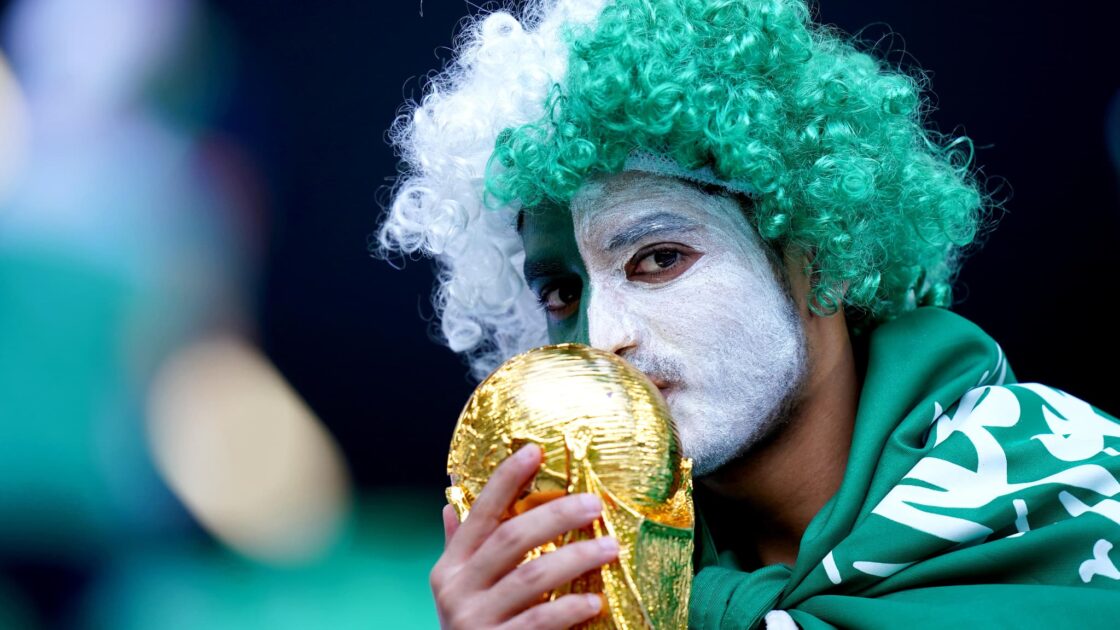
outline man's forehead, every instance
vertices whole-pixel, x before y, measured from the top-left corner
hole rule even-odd
[[[618,227],[620,223],[643,223],[649,221],[665,222],[667,211],[677,214],[682,220],[701,221],[713,215],[739,214],[742,208],[729,194],[709,191],[698,184],[673,177],[636,171],[627,172],[590,178],[574,195],[568,208],[555,204],[522,209],[517,218],[517,229],[524,237],[526,222],[531,222],[534,230],[564,228],[585,234],[603,229]]]
[[[627,207],[657,200],[677,201],[696,210],[705,210],[712,205],[708,194],[701,191],[694,184],[672,177],[636,171],[629,171],[611,175],[592,178],[581,187],[573,197],[571,204],[572,216],[590,218],[602,215],[623,206]]]

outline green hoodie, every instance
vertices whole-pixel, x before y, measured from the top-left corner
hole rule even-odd
[[[1017,383],[999,346],[977,326],[947,311],[927,307],[883,325],[870,335],[868,361],[847,469],[838,492],[815,517],[804,534],[795,566],[771,565],[747,573],[720,563],[718,548],[701,519],[696,529],[697,568],[690,605],[689,626],[697,629],[758,627],[768,611],[784,611],[803,628],[1028,627],[1120,628],[1120,552],[1120,500],[1120,422],[1070,395],[1041,385]]]

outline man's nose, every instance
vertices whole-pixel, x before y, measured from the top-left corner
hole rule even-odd
[[[592,289],[587,312],[589,344],[595,348],[608,351],[624,357],[638,347],[638,323],[623,300],[608,291],[596,292]]]

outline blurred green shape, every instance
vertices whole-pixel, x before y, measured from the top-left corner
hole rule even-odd
[[[17,591],[13,589],[0,578],[0,628],[7,630],[31,630],[41,626],[34,619],[31,611]]]
[[[299,566],[277,567],[258,564],[211,545],[194,542],[130,552],[111,568],[90,594],[82,628],[122,630],[227,630],[332,628],[337,630],[385,628],[416,629],[439,628],[427,580],[428,572],[442,550],[440,511],[443,499],[438,496],[425,500],[407,494],[365,497],[341,542],[320,560]]]
[[[68,544],[82,545],[100,528],[107,506],[113,502],[104,478],[102,457],[112,452],[98,438],[101,421],[121,412],[121,323],[129,291],[118,281],[67,258],[0,250],[0,537],[5,547],[52,547],[65,538]]]

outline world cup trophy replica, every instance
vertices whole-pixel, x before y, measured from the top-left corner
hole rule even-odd
[[[621,546],[617,560],[541,597],[553,600],[568,593],[604,593],[607,605],[605,613],[579,627],[599,629],[686,628],[692,574],[693,524],[691,461],[680,455],[678,438],[661,394],[643,374],[614,354],[576,344],[560,344],[531,350],[508,360],[477,387],[461,414],[453,436],[447,465],[451,483],[446,495],[462,522],[490,475],[503,460],[528,442],[538,444],[544,456],[539,470],[510,513],[565,494],[587,492],[599,495],[603,504],[602,516],[589,527],[571,532],[528,553],[526,562],[571,542],[603,536],[614,536]]]

